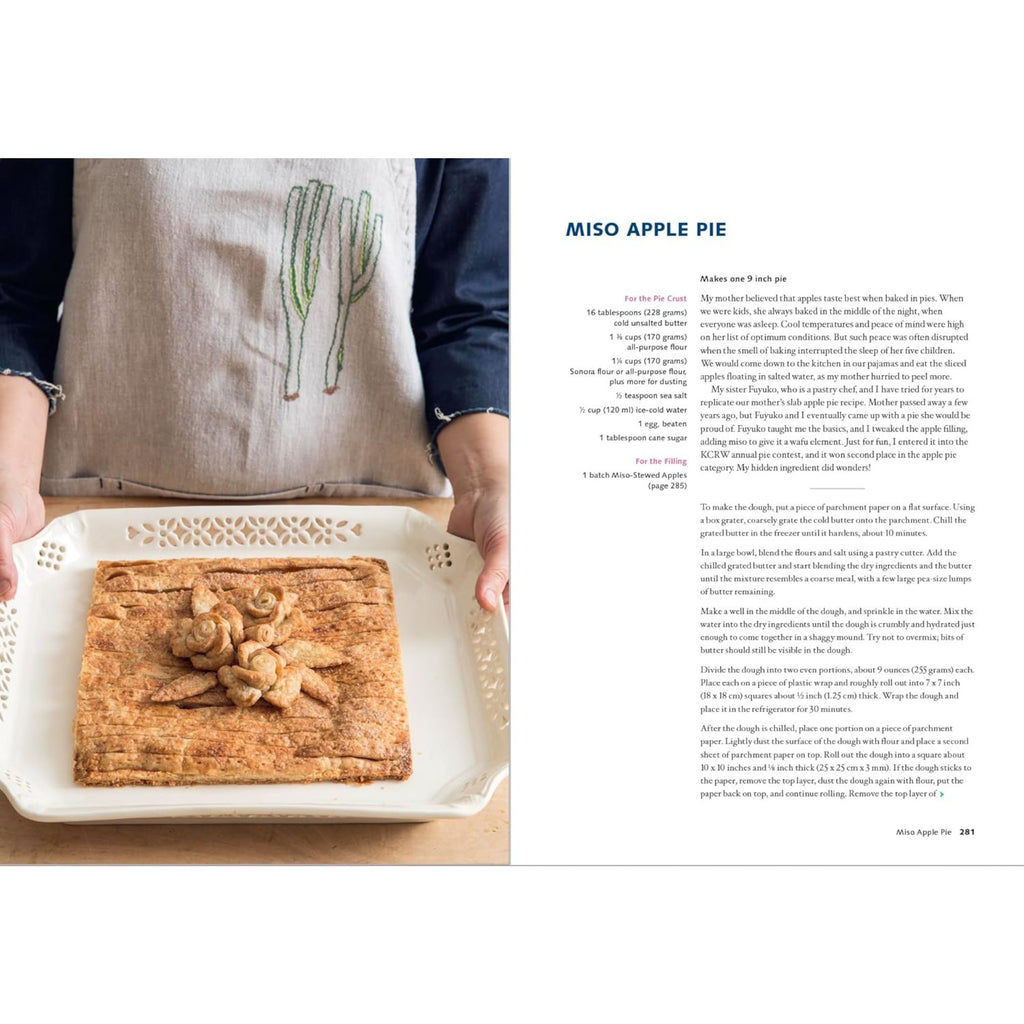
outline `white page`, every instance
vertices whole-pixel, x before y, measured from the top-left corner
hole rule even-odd
[[[515,555],[526,579],[517,579],[514,648],[516,862],[737,864],[1015,864],[1024,858],[1020,817],[1013,812],[1020,692],[1016,683],[1013,425],[1019,333],[1013,311],[1015,257],[1003,249],[1009,195],[998,116],[981,108],[956,137],[909,126],[905,135],[841,130],[835,132],[782,130],[769,140],[727,131],[702,148],[681,130],[679,147],[513,161],[513,292],[515,298]],[[724,538],[703,517],[757,518]],[[662,387],[642,376],[658,365]]]

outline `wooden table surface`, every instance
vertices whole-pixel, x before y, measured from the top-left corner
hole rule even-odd
[[[45,824],[23,819],[4,798],[0,797],[0,864],[194,864],[205,865],[238,864],[279,865],[326,864],[507,864],[509,860],[508,780],[504,781],[485,809],[472,817],[413,824]],[[89,499],[47,498],[47,520],[81,509],[121,507],[202,506],[200,502],[152,499]],[[343,501],[297,500],[287,504],[407,505],[435,518],[442,526],[446,523],[451,501],[436,499],[409,501],[349,499]]]

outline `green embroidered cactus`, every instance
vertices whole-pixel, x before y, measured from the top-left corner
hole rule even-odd
[[[338,300],[338,314],[332,341],[325,365],[324,392],[331,395],[336,391],[343,365],[345,333],[352,305],[364,295],[373,279],[382,243],[383,215],[374,215],[371,228],[371,194],[365,190],[360,193],[357,212],[353,217],[353,200],[347,197],[342,200],[339,215],[340,276]]]
[[[306,186],[295,186],[290,190],[285,213],[280,280],[285,314],[288,352],[288,362],[284,390],[284,400],[292,400],[298,397],[301,384],[301,366],[306,322],[316,286],[320,263],[320,247],[333,195],[333,187],[313,178]]]

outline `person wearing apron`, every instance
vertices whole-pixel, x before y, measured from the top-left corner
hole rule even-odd
[[[450,530],[476,539],[487,563],[476,592],[482,605],[494,607],[507,582],[507,167],[504,161],[449,161],[301,159],[75,160],[67,196],[68,161],[0,161],[0,582],[0,598],[12,596],[16,585],[9,545],[42,527],[41,494],[147,496],[240,500],[351,496],[410,497],[455,494]],[[57,336],[44,317],[64,298],[54,361],[46,357]],[[53,242],[70,230],[68,250]]]

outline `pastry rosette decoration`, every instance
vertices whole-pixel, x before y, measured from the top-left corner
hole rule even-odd
[[[333,688],[312,668],[339,665],[347,660],[343,654],[317,643],[289,639],[294,624],[302,618],[296,607],[296,594],[280,586],[258,588],[228,602],[200,583],[193,588],[191,603],[194,618],[182,620],[170,646],[174,656],[190,660],[194,670],[158,688],[151,700],[162,703],[185,700],[208,692],[219,684],[236,707],[251,707],[262,699],[279,708],[287,708],[304,692],[322,703],[333,703]]]
[[[300,680],[293,672],[289,673],[286,658],[258,642],[246,640],[238,647],[237,664],[221,667],[217,674],[219,682],[226,688],[228,697],[238,706],[247,708],[262,698],[279,707],[287,707],[297,698],[300,691]]]
[[[178,657],[189,658],[196,669],[216,671],[221,667],[232,663],[235,659],[236,645],[242,640],[243,628],[242,616],[232,604],[218,603],[209,610],[199,613],[192,619],[183,619],[180,633],[171,642],[172,653]]]
[[[289,618],[294,608],[296,595],[281,586],[272,586],[258,589],[241,600],[240,608],[244,622],[245,638],[269,645],[286,640],[291,633],[291,623]]]

